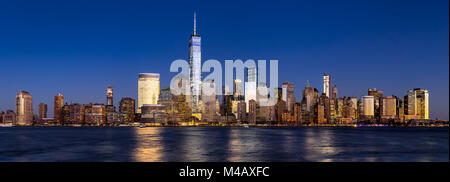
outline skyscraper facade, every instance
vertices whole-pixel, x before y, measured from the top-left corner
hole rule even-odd
[[[243,80],[237,79],[235,80],[234,81],[234,88],[233,86],[234,91],[233,94],[235,99],[233,100],[241,100],[241,99],[243,96],[242,81]]]
[[[369,87],[368,91],[368,95],[374,97],[374,115],[377,120],[380,120],[381,118],[381,107],[383,95],[383,91],[379,90],[375,89],[377,88],[371,89]]]
[[[257,108],[257,102],[253,99],[249,101],[249,107],[248,122],[251,124],[256,124]]]
[[[362,99],[362,104],[363,112],[362,114],[363,116],[372,117],[374,116],[374,96],[363,96]]]
[[[383,97],[382,101],[381,118],[382,119],[394,119],[397,115],[397,100],[395,97],[391,96],[386,96],[388,97]]]
[[[247,82],[245,82],[245,97],[246,107],[247,107],[246,111],[249,112],[249,106],[250,106],[249,102],[250,100],[254,100],[257,102],[258,102],[257,95],[257,71],[256,67],[249,67],[247,71]]]
[[[140,75],[139,73],[138,90],[138,108],[137,112],[140,113],[141,111],[141,107],[145,104],[157,104],[158,98],[159,100],[160,88],[160,75],[156,73],[141,73]]]
[[[220,107],[220,112],[222,116],[227,116],[232,114],[232,95],[222,95],[222,103]],[[229,87],[225,85],[222,87],[223,91],[223,92],[227,92],[229,88]]]
[[[244,101],[240,101],[237,105],[237,121],[240,125],[241,124],[245,122],[246,122],[246,103]]]
[[[196,32],[196,15],[194,12],[194,31],[190,38],[189,43],[189,65],[190,83],[191,97],[189,105],[190,104],[191,105],[193,114],[194,113],[199,113],[201,109],[200,110],[201,88],[201,64],[202,66],[201,59],[201,38]]]
[[[47,104],[43,103],[40,103],[38,107],[40,108],[38,108],[39,110],[39,121],[41,121],[44,119],[42,118],[47,118]]]
[[[85,118],[84,119],[85,112],[85,108],[82,104],[74,103],[76,104],[71,104],[69,109],[70,111],[70,121],[75,124],[84,124]]]
[[[106,93],[107,101],[106,105],[113,105],[113,90],[112,86],[108,86],[107,89]]]
[[[323,93],[325,93],[325,94],[329,99],[331,95],[331,76],[328,74],[324,74],[323,77]]]
[[[287,111],[292,114],[293,114],[295,101],[294,91],[294,87],[293,83],[287,82],[286,82],[282,84],[282,97],[283,101],[285,101],[287,105]]]
[[[103,103],[97,103],[93,105],[92,106],[92,122],[97,125],[105,125],[106,123],[106,111],[105,107]]]
[[[209,123],[216,122],[217,120],[217,114],[216,114],[218,111],[216,109],[217,93],[217,87],[214,81],[215,80],[210,80],[206,81],[206,84],[210,85],[210,87],[206,89],[212,89],[208,91],[210,94],[203,93],[202,96],[202,100],[203,104],[202,107],[203,107],[202,112],[202,121],[209,122]],[[230,104],[230,105],[226,107],[231,107],[231,103],[228,103]],[[224,95],[223,97],[228,97]],[[204,92],[207,90],[203,90]]]
[[[332,98],[333,100],[337,100],[338,96],[338,90],[335,84],[332,89]]]
[[[122,98],[119,103],[119,109],[120,121],[124,123],[130,123],[134,122],[135,118],[135,100],[132,98],[124,97],[126,98]]]
[[[60,93],[59,93],[55,96],[54,97],[54,118],[55,122],[60,123],[62,122],[62,111],[64,103],[64,96]]]
[[[6,113],[3,113],[2,118],[2,123],[5,124],[12,125],[10,126],[16,125],[16,112],[15,114],[13,110],[7,110]]]
[[[32,97],[30,93],[25,91],[19,91],[17,95],[16,96],[16,104],[17,124],[20,125],[31,125],[33,120],[33,112],[32,101]]]
[[[418,119],[429,119],[429,94],[428,90],[417,88],[415,89],[408,90],[407,96],[405,98],[405,105],[406,103],[405,110],[405,114],[410,116],[412,115],[416,117]]]

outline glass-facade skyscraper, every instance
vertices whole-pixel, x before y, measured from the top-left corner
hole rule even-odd
[[[192,108],[192,112],[195,113],[200,113],[200,106],[199,106],[201,91],[201,64],[202,66],[201,59],[201,38],[196,32],[196,15],[194,12],[194,31],[190,38],[189,43],[189,65],[190,83],[191,97],[190,104]]]
[[[17,95],[16,96],[16,104],[17,124],[20,125],[31,125],[33,121],[33,112],[32,101],[32,97],[30,93],[25,91],[19,91]]]
[[[139,74],[138,87],[138,108],[137,112],[141,114],[141,107],[146,104],[153,104],[153,105],[157,104],[160,92],[160,75],[156,73],[141,73]]]

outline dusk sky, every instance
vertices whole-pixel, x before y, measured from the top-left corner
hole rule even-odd
[[[430,94],[430,118],[449,119],[449,0],[429,1],[389,1],[377,0],[359,1],[333,0],[311,1],[225,1],[221,2],[203,1],[168,1],[152,2],[148,1],[84,0],[69,1],[49,0],[34,1],[14,0],[1,0],[0,5],[0,111],[15,109],[15,96],[19,90],[29,91],[33,97],[34,113],[38,114],[38,103],[48,103],[49,116],[53,118],[53,96],[61,92],[68,103],[106,102],[106,86],[114,86],[114,100],[116,107],[121,97],[132,97],[137,99],[137,82],[139,73],[161,73],[161,88],[169,85],[170,80],[174,74],[169,72],[170,65],[175,59],[188,59],[188,40],[193,31],[193,12],[197,11],[197,33],[202,36],[202,61],[216,59],[222,62],[227,59],[256,59],[279,59],[279,83],[289,81],[294,83],[296,99],[300,101],[303,89],[307,80],[322,93],[322,74],[331,73],[333,85],[338,85],[338,96],[358,96],[367,95],[367,88],[376,88],[388,95],[404,96],[408,89],[419,88],[428,89]]]

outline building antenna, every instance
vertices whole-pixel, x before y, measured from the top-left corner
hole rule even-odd
[[[196,35],[196,13],[194,10],[194,35]]]

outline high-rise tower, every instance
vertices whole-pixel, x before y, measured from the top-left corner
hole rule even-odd
[[[112,86],[108,86],[107,89],[106,94],[107,100],[107,104],[105,105],[113,105],[113,90]]]
[[[139,74],[138,87],[138,108],[137,113],[141,113],[141,107],[146,104],[157,104],[160,92],[160,75],[157,73],[141,73]]]
[[[64,96],[60,93],[59,93],[55,96],[54,97],[54,120],[59,123],[62,122],[62,110],[64,103]]]
[[[30,93],[25,91],[19,91],[17,95],[16,96],[16,104],[17,124],[20,125],[28,125],[32,124],[33,120],[33,112],[32,101],[32,97]]]
[[[282,84],[282,100],[286,102],[287,106],[287,110],[288,112],[293,114],[293,108],[296,101],[295,99],[294,92],[294,87],[293,83],[287,82],[286,82]]]
[[[429,94],[428,90],[424,89],[417,88],[415,89],[408,90],[407,96],[406,94],[405,99],[405,113],[408,115],[416,115],[417,120],[418,119],[429,119]]]
[[[324,92],[326,96],[330,99],[331,97],[331,76],[328,74],[324,74],[323,77],[323,94]]]
[[[338,91],[336,85],[334,85],[332,89],[332,98],[333,100],[337,100],[338,98]]]
[[[42,118],[47,118],[47,104],[43,103],[40,103],[38,107],[39,113],[39,121],[41,121],[44,119]]]
[[[192,108],[192,113],[197,113],[201,112],[200,109],[199,103],[201,98],[200,99],[201,89],[201,54],[201,38],[196,32],[196,15],[194,11],[194,31],[190,38],[189,43],[189,63],[190,85],[191,95],[190,104]]]

